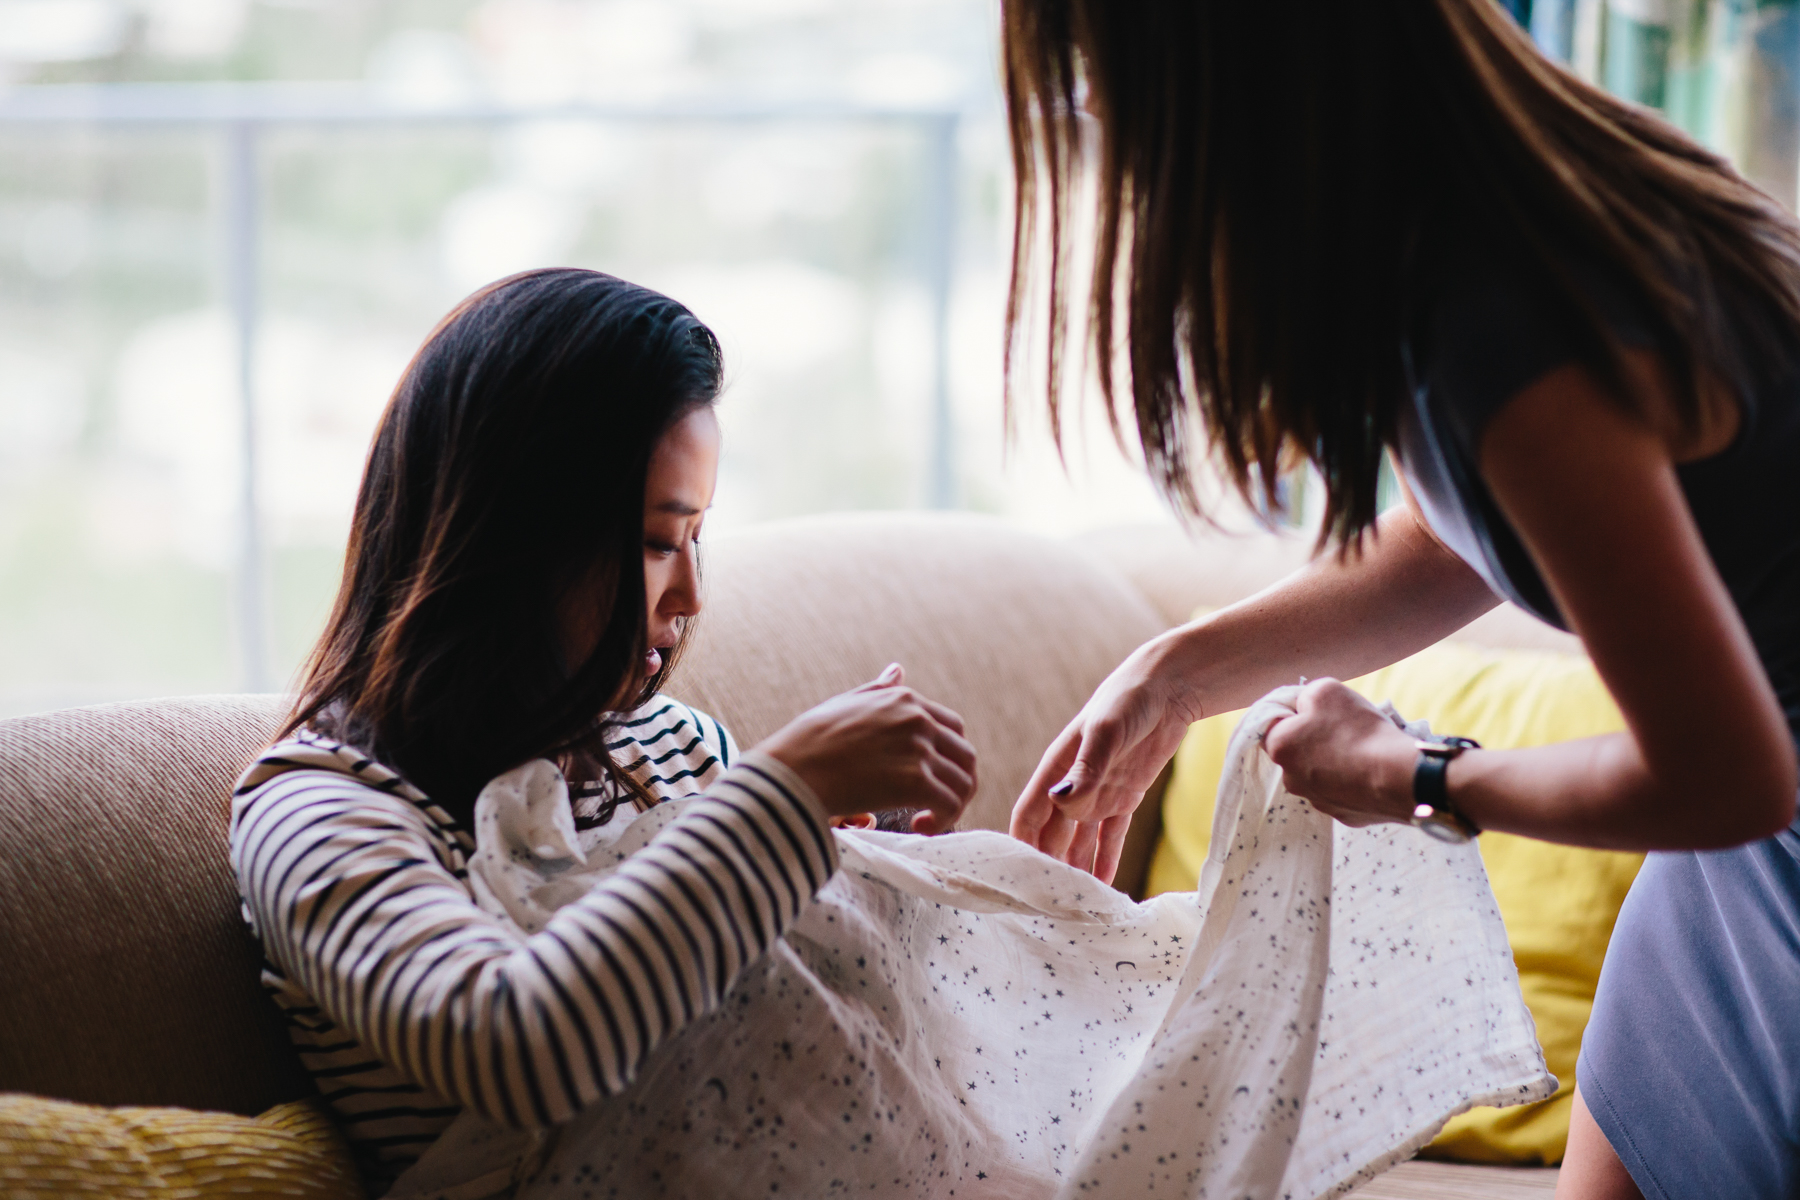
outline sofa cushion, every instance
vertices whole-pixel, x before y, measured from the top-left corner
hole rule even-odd
[[[225,850],[230,782],[272,733],[287,702],[277,697],[198,697],[100,706],[0,721],[0,817],[6,831],[0,882],[0,1088],[101,1104],[175,1105],[250,1114],[310,1092],[273,1008],[258,990],[259,952],[243,928]],[[870,678],[891,659],[904,662],[914,683],[962,712],[981,758],[978,795],[964,825],[1000,829],[1043,749],[1116,663],[1163,624],[1141,595],[1117,574],[1077,548],[973,515],[886,514],[825,517],[767,525],[709,545],[704,562],[709,607],[670,691],[725,720],[746,748],[809,705]]]
[[[362,1200],[364,1193],[348,1146],[320,1101],[299,1101],[277,1106],[257,1117],[175,1108],[102,1108],[15,1094],[0,1094],[0,1194],[14,1200],[92,1197],[107,1200],[151,1200],[157,1196],[197,1200],[231,1196],[282,1196],[308,1200]]]
[[[173,1105],[251,1114],[312,1091],[258,982],[260,953],[243,927],[226,849],[229,786],[239,770],[272,733],[285,705],[278,697],[234,696],[154,700],[82,708],[0,721],[0,822],[5,830],[0,879],[0,1088],[92,1103]]]

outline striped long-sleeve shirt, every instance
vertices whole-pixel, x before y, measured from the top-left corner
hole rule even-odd
[[[564,1121],[598,1097],[624,1089],[647,1054],[720,1000],[742,970],[782,934],[836,869],[836,850],[817,802],[790,770],[755,752],[731,767],[731,741],[715,720],[660,696],[632,716],[613,754],[659,796],[705,794],[586,896],[560,909],[541,931],[526,937],[478,907],[467,880],[471,835],[398,775],[354,749],[306,730],[266,751],[240,780],[233,807],[231,853],[247,918],[265,949],[264,984],[285,1014],[301,1057],[375,1177],[395,1174],[420,1155],[466,1105],[508,1126],[537,1127]]]

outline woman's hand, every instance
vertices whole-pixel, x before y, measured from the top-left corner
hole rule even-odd
[[[916,833],[939,833],[952,829],[976,791],[976,754],[963,734],[963,722],[956,713],[904,686],[903,668],[893,663],[870,683],[834,697],[800,715],[757,747],[784,763],[814,790],[830,818],[897,809],[921,809],[911,822]]]
[[[1283,769],[1283,784],[1289,792],[1312,803],[1315,808],[1347,825],[1359,827],[1385,822],[1409,822],[1413,810],[1412,781],[1418,757],[1416,741],[1366,699],[1335,679],[1319,679],[1303,686],[1296,700],[1296,715],[1278,718],[1267,727],[1262,744],[1272,760]]]
[[[1235,710],[1302,674],[1355,676],[1407,656],[1467,623],[1497,603],[1481,577],[1442,545],[1410,503],[1390,509],[1358,552],[1343,557],[1327,554],[1261,592],[1156,637],[1138,649],[1113,672],[1046,753],[1014,809],[1011,832],[1023,841],[1111,882],[1133,813],[1174,754],[1189,723],[1214,713]]]
[[[1168,635],[1141,646],[1107,677],[1077,716],[1051,744],[1014,807],[1010,828],[1012,835],[1051,856],[1094,873],[1102,882],[1112,882],[1132,814],[1178,747],[1189,724],[1203,716],[1185,684],[1166,659]]]

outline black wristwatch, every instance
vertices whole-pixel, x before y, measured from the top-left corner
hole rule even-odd
[[[1458,810],[1448,796],[1446,778],[1448,762],[1468,749],[1479,749],[1479,743],[1471,739],[1459,737],[1446,737],[1434,742],[1420,740],[1416,744],[1419,754],[1413,779],[1414,808],[1411,824],[1438,840],[1454,844],[1466,843],[1481,832],[1478,826]]]

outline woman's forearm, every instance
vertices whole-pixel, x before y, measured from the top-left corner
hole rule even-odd
[[[643,1060],[693,1020],[715,1008],[739,975],[787,929],[837,868],[836,849],[815,802],[787,785],[786,770],[751,751],[641,850],[529,937],[482,910],[431,847],[407,801],[388,798],[361,783],[297,771],[282,775],[244,803],[233,841],[233,858],[248,910],[272,960],[355,1045],[429,1091],[510,1127],[550,1127],[630,1084]]]
[[[1794,819],[1795,786],[1782,761],[1769,762],[1749,755],[1728,756],[1724,769],[1696,770],[1645,755],[1635,733],[1622,732],[1526,749],[1466,751],[1449,761],[1445,783],[1455,808],[1481,828],[1562,843],[1617,850],[1706,849],[1736,845],[1774,833]],[[1411,820],[1417,801],[1413,784],[1420,759],[1419,743],[1373,704],[1338,681],[1319,680],[1298,691],[1294,716],[1276,719],[1264,735],[1264,748],[1283,770],[1285,787],[1327,814],[1354,826]]]
[[[1465,753],[1450,764],[1447,782],[1454,804],[1481,827],[1568,844],[1623,850],[1694,849],[1724,848],[1769,835],[1792,821],[1794,796],[1772,793],[1768,804],[1741,804],[1741,780],[1685,781],[1659,778],[1647,765],[1632,734],[1618,733],[1527,749]]]
[[[1013,835],[1050,854],[1110,880],[1133,812],[1178,747],[1190,722],[1247,706],[1274,687],[1295,682],[1301,677],[1352,676],[1378,668],[1433,643],[1493,607],[1497,601],[1482,579],[1431,534],[1410,502],[1385,514],[1359,554],[1323,557],[1261,593],[1168,632],[1142,646],[1113,671],[1055,741],[1050,744],[1015,806],[1010,827]]]
[[[1340,559],[1329,553],[1263,591],[1163,635],[1154,649],[1162,669],[1185,683],[1191,708],[1201,716],[1243,708],[1272,688],[1297,681],[1300,676],[1349,678],[1383,667],[1433,643],[1491,609],[1498,601],[1482,579],[1436,539],[1409,504],[1386,512],[1362,550]]]
[[[1772,834],[1794,819],[1793,790],[1762,779],[1769,772],[1752,763],[1740,776],[1699,778],[1657,771],[1645,758],[1633,733],[1622,732],[1522,749],[1467,751],[1449,762],[1445,784],[1455,808],[1481,828],[1567,844],[1617,850],[1711,849],[1732,846]],[[1298,723],[1270,736],[1267,744],[1287,773],[1288,786],[1330,814],[1357,825],[1376,820],[1407,821],[1415,804],[1413,780],[1419,757],[1418,744],[1349,690],[1327,683],[1300,699],[1301,713],[1337,708],[1336,721],[1300,733]],[[1295,737],[1312,743],[1297,751],[1287,743]]]

